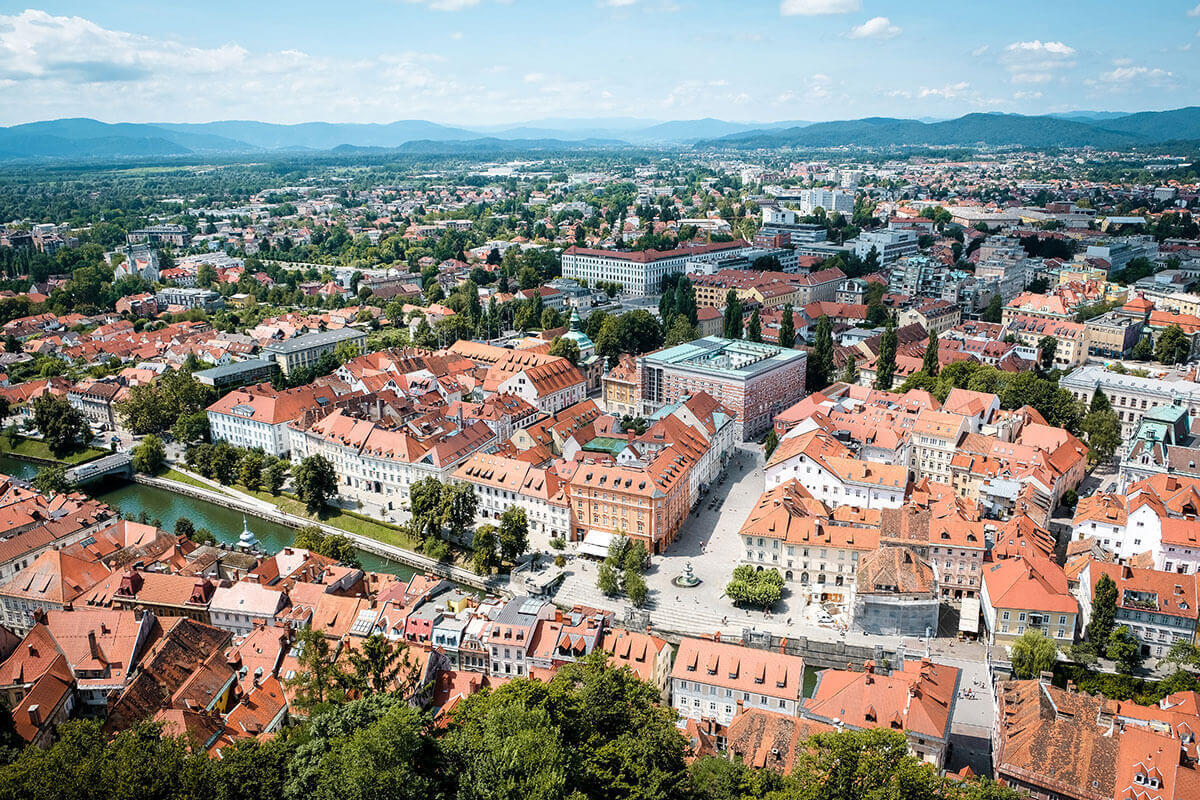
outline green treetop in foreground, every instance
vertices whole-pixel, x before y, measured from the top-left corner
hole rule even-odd
[[[907,751],[904,734],[884,729],[821,734],[804,742],[790,777],[709,754],[688,763],[689,742],[675,725],[675,711],[662,705],[659,691],[627,669],[612,668],[601,651],[561,668],[549,682],[521,678],[465,698],[438,724],[406,701],[414,686],[405,676],[405,656],[382,642],[343,665],[313,651],[303,687],[312,717],[262,742],[251,738],[223,748],[220,760],[182,738],[164,737],[160,726],[146,722],[111,738],[95,720],[72,721],[60,727],[58,741],[47,749],[28,747],[0,769],[0,800],[348,800],[625,800],[1017,800],[1018,794],[988,781],[955,781],[942,777]],[[322,638],[319,633],[302,639],[311,650]],[[312,684],[327,679],[325,689]]]

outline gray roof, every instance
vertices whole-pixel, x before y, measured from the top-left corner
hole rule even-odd
[[[262,369],[268,369],[274,366],[273,362],[262,359],[250,359],[235,362],[196,372],[193,376],[199,379],[203,377],[218,380],[223,378],[237,376],[246,372],[250,372]]]
[[[1099,387],[1103,389],[1121,389],[1166,397],[1177,397],[1200,403],[1200,384],[1185,380],[1167,380],[1156,378],[1145,378],[1133,375],[1111,372],[1101,366],[1082,366],[1060,379],[1060,387],[1090,390]]]
[[[315,332],[291,338],[281,342],[273,342],[264,347],[265,352],[284,354],[292,353],[311,348],[364,337],[365,335],[362,331],[349,327]]]

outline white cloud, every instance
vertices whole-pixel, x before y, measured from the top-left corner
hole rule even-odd
[[[1112,70],[1099,75],[1100,80],[1109,83],[1125,83],[1131,81],[1136,81],[1146,84],[1160,86],[1169,83],[1174,76],[1171,72],[1157,68],[1150,68],[1143,66],[1120,66]]]
[[[523,78],[524,82],[529,83],[543,83],[547,77],[542,73],[532,72],[526,74]]]
[[[861,8],[861,0],[782,0],[780,7],[780,14],[787,16],[809,16],[847,13],[857,11]]]
[[[1033,40],[1011,43],[1006,49],[1011,52],[1027,52],[1042,53],[1057,56],[1071,56],[1075,54],[1075,49],[1061,42]]]
[[[374,57],[326,59],[295,50],[252,52],[235,43],[209,48],[194,47],[179,41],[108,29],[82,17],[56,16],[37,9],[0,17],[0,115],[6,123],[67,116],[83,116],[134,121],[200,121],[243,118],[291,122],[309,121],[318,115],[327,119],[393,121],[397,110],[444,118],[446,113],[468,105],[457,98],[469,96],[478,87],[463,84],[437,66],[443,57],[430,53],[396,52]]]
[[[971,56],[978,57],[983,55],[988,52],[990,48],[989,45],[983,45],[971,51]]]
[[[891,23],[890,18],[879,16],[870,19],[858,26],[853,27],[849,33],[849,37],[858,39],[865,38],[886,39],[895,37],[901,33],[901,28]]]
[[[1037,99],[1042,97],[1043,93],[1039,91],[1018,91],[1013,94],[1013,99],[1020,100]]]
[[[940,88],[935,88],[923,87],[919,93],[918,97],[923,98],[933,97],[936,98],[951,99],[957,97],[970,88],[970,84],[966,82],[958,82],[953,84],[949,84]]]
[[[478,5],[481,0],[404,0],[405,3],[427,5],[430,9],[440,11],[458,11]]]
[[[637,0],[599,0],[601,1],[597,4],[602,7],[626,7],[634,5],[639,1]]]
[[[1197,6],[1187,12],[1187,16],[1192,17],[1200,17],[1200,3]]]
[[[1060,41],[1050,41],[1032,40],[1011,43],[1005,49],[1002,59],[1013,83],[1030,84],[1041,84],[1050,82],[1056,72],[1073,66],[1076,49]]]

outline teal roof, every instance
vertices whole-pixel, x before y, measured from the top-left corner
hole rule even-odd
[[[591,440],[584,445],[582,449],[595,452],[607,452],[615,456],[623,450],[628,444],[627,440],[614,437],[600,436]]]

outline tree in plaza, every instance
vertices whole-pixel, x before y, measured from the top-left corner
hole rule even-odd
[[[1160,665],[1172,664],[1178,667],[1196,670],[1200,670],[1200,646],[1178,637],[1172,644],[1167,653],[1160,661]]]
[[[403,697],[409,697],[416,688],[420,678],[417,666],[407,656],[407,643],[402,640],[392,641],[382,634],[372,634],[364,639],[360,648],[350,648],[349,660],[361,694],[385,694],[394,692]]]
[[[159,437],[152,435],[145,437],[141,443],[132,450],[133,469],[146,474],[154,474],[162,467],[166,459],[165,447]]]
[[[1015,676],[1021,679],[1035,679],[1041,672],[1052,670],[1057,660],[1057,647],[1054,641],[1043,635],[1040,630],[1030,629],[1012,643],[1010,654]]]
[[[474,521],[477,505],[477,497],[471,484],[465,483],[457,483],[447,488],[443,496],[443,523],[454,539],[463,540]]]
[[[1038,342],[1038,348],[1040,356],[1039,365],[1044,372],[1050,370],[1053,366],[1057,350],[1058,342],[1056,337],[1047,335],[1040,338]]]
[[[930,331],[923,358],[922,370],[927,375],[931,377],[936,377],[940,369],[938,354],[938,335],[936,331]]]
[[[1191,352],[1191,341],[1178,325],[1172,324],[1160,334],[1154,350],[1155,358],[1164,365],[1173,365],[1187,362]]]
[[[600,314],[604,314],[597,335],[593,338],[596,344],[597,355],[607,358],[610,366],[615,366],[622,352],[622,345],[619,334],[617,318],[602,312],[593,312],[589,317],[589,323]]]
[[[324,508],[330,499],[337,495],[337,475],[331,462],[321,454],[305,457],[293,470],[293,485],[297,497],[304,502],[309,513],[314,514]]]
[[[1122,625],[1114,628],[1109,636],[1105,652],[1106,656],[1115,663],[1119,672],[1126,675],[1131,675],[1141,664],[1143,659],[1140,643],[1127,626]]]
[[[730,581],[725,588],[726,595],[737,604],[768,608],[773,606],[782,598],[783,576],[775,569],[757,571],[749,565],[742,565],[735,568]]]
[[[597,576],[597,586],[605,595],[612,596],[619,594],[620,590],[620,585],[619,574],[611,565],[606,562],[602,562],[598,567]]]
[[[778,337],[778,342],[781,347],[788,348],[794,347],[795,343],[795,334],[794,311],[792,304],[789,303],[784,306]]]
[[[620,555],[620,567],[627,572],[635,572],[640,575],[646,567],[649,557],[646,546],[642,541],[625,538],[626,545]]]
[[[168,370],[152,383],[131,387],[125,399],[117,403],[115,407],[129,429],[136,434],[157,433],[167,430],[184,418],[203,412],[216,396],[213,389],[198,382],[187,369]],[[192,430],[181,430],[181,432],[194,432],[197,422],[189,421]]]
[[[807,361],[806,388],[810,391],[818,391],[828,386],[832,379],[835,367],[834,358],[834,344],[832,334],[832,325],[827,315],[823,314],[818,318],[814,333],[814,344]]]
[[[517,506],[510,506],[501,514],[498,536],[499,551],[502,558],[511,562],[515,560],[525,553],[528,548],[528,521],[525,509]]]
[[[49,393],[45,393],[35,399],[33,404],[35,425],[41,433],[46,444],[55,456],[62,456],[80,449],[86,443],[89,432],[88,424],[80,411],[70,404],[65,397]]]
[[[435,538],[440,534],[445,486],[436,477],[429,477],[420,480],[410,486],[410,507],[415,536],[419,539]]]
[[[66,477],[65,468],[59,465],[48,465],[40,468],[31,482],[34,488],[44,494],[51,495],[70,491],[71,485]]]
[[[762,329],[759,311],[757,308],[752,313],[751,318],[746,331],[746,337],[748,341],[762,343]]]
[[[893,321],[889,320],[888,324],[881,338],[880,349],[876,362],[876,377],[874,385],[876,389],[885,390],[891,389],[894,381],[894,375],[896,368],[896,357],[898,346],[898,338]]]
[[[632,604],[636,607],[642,607],[645,603],[648,597],[648,587],[644,578],[639,571],[632,570],[627,570],[624,574],[622,583],[624,591]]]
[[[472,541],[472,560],[475,570],[478,574],[485,575],[489,574],[493,568],[499,565],[499,559],[497,555],[498,539],[496,526],[488,524],[477,526]]]
[[[1093,594],[1091,618],[1088,623],[1085,630],[1085,639],[1096,648],[1105,648],[1114,627],[1117,601],[1117,587],[1112,578],[1106,574],[1102,574],[1097,581]]]
[[[735,290],[730,289],[726,296],[726,304],[724,315],[723,333],[725,338],[734,339],[741,339],[743,335],[743,310],[740,298]]]

